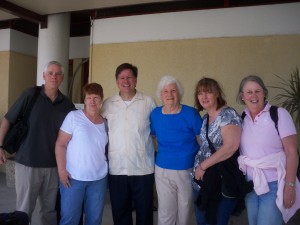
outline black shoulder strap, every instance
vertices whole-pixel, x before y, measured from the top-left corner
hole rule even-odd
[[[38,86],[36,86],[34,92],[34,94],[30,102],[28,103],[28,107],[24,114],[22,119],[25,121],[27,121],[27,119],[28,119],[32,109],[35,103],[40,92],[40,89],[42,89]]]
[[[206,138],[208,142],[210,150],[212,151],[212,154],[216,152],[216,151],[213,145],[208,136],[209,121],[209,115],[207,114],[206,129]]]
[[[246,115],[245,111],[244,110],[241,116],[242,121],[243,121]]]
[[[277,106],[273,106],[273,104],[270,108],[270,116],[273,121],[278,134],[279,136],[278,123],[278,108]]]

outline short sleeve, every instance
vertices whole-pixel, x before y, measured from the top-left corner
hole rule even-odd
[[[30,99],[30,96],[33,95],[34,89],[32,88],[25,90],[18,98],[10,108],[4,117],[11,123],[14,123],[25,111],[26,106],[28,103]]]
[[[230,107],[226,107],[228,108],[224,108],[221,113],[221,121],[220,126],[232,125],[236,125],[237,126],[242,127],[242,123],[241,118],[237,112],[232,108]]]
[[[278,128],[280,136],[281,140],[282,139],[288,136],[297,134],[296,128],[292,118],[289,112],[285,109],[281,107],[279,107],[278,110]]]
[[[60,130],[61,130],[71,135],[73,134],[73,123],[74,111],[72,111],[68,113],[63,122],[60,128]]]

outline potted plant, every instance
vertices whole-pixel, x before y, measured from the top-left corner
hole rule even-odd
[[[293,117],[295,119],[296,125],[298,132],[300,131],[300,82],[299,71],[297,67],[290,75],[290,77],[288,80],[284,80],[284,79],[277,75],[274,76],[277,76],[281,81],[280,80],[281,87],[271,86],[271,88],[279,89],[282,92],[278,94],[273,98],[283,107],[286,108]],[[297,171],[297,176],[299,180],[300,178],[300,165],[299,163]],[[299,151],[299,147],[298,149],[298,153]],[[300,158],[299,156],[299,160],[300,162]]]
[[[295,120],[296,126],[298,131],[300,131],[300,80],[299,71],[297,67],[290,75],[289,79],[287,80],[286,80],[281,77],[277,75],[275,75],[276,77],[280,79],[280,86],[271,86],[271,88],[274,88],[280,90],[281,92],[274,97],[274,100],[278,102],[278,104],[285,108],[292,116]]]

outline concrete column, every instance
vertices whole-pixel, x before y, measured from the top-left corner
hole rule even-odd
[[[57,14],[48,16],[48,27],[44,29],[39,28],[38,49],[37,72],[37,85],[40,85],[44,83],[43,76],[43,71],[44,67],[48,62],[53,60],[58,61],[63,64],[64,70],[64,74],[65,74],[63,83],[61,84],[60,89],[64,94],[68,94],[68,81],[69,51],[70,29],[70,13],[64,13],[62,14]]]

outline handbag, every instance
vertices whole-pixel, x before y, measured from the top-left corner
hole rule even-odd
[[[27,134],[29,127],[28,123],[27,122],[32,109],[35,102],[40,92],[40,87],[35,87],[35,91],[33,96],[31,100],[26,107],[25,112],[18,118],[14,124],[11,124],[10,128],[5,136],[3,144],[3,148],[9,153],[12,154],[18,151]]]
[[[29,218],[27,214],[27,213],[20,211],[13,211],[15,212],[5,213],[0,213],[0,224],[3,225],[28,225],[29,223]]]
[[[239,156],[239,150],[237,150],[231,157],[223,161],[216,164],[221,178],[221,191],[224,197],[235,198],[233,197],[241,198],[239,199],[244,198],[245,195],[253,190],[253,182],[251,181],[246,181],[246,177],[240,169],[238,164],[237,159]],[[206,133],[206,137],[212,154],[214,154],[216,151],[213,145],[208,136],[209,119],[209,115],[207,115]]]

